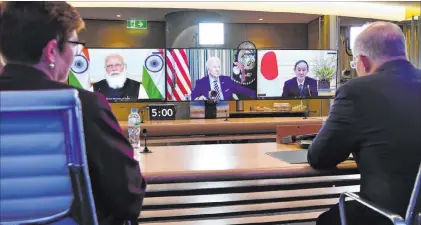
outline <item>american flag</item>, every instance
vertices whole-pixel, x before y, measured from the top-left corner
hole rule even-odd
[[[166,64],[167,68],[166,72],[167,80],[167,99],[174,101],[181,101],[188,100],[186,96],[190,96],[192,89],[189,67],[186,51],[185,49],[168,49],[166,53]]]

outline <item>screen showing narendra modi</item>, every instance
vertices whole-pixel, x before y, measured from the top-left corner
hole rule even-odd
[[[101,93],[111,102],[136,102],[146,100],[152,100],[157,101],[165,100],[165,62],[164,49],[92,49],[85,48],[80,55],[76,56],[69,72],[69,84],[76,87]]]

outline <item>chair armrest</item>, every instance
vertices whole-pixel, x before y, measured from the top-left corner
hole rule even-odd
[[[364,206],[386,217],[391,221],[392,221],[394,225],[405,225],[405,220],[399,215],[395,213],[393,213],[375,204],[363,199],[357,195],[353,193],[345,192],[340,195],[339,202],[339,206],[341,222],[342,225],[346,225],[346,221],[345,210],[344,206],[345,198],[350,198],[354,200]]]

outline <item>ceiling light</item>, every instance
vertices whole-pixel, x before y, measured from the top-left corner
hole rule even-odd
[[[116,16],[120,18],[122,16],[119,14]]]
[[[260,21],[264,20],[262,19],[264,18],[259,18]]]

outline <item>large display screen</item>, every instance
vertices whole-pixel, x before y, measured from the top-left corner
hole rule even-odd
[[[256,98],[257,79],[256,50],[210,49],[167,49],[166,53],[167,101],[201,101],[209,99],[212,92],[216,98],[222,101],[233,100],[244,100]]]
[[[101,93],[111,102],[134,102],[148,100],[165,100],[165,54],[164,49],[89,49],[85,48],[81,55],[76,56],[72,65],[69,76],[69,84],[81,88]]]
[[[337,70],[337,51],[325,50],[258,50],[257,95],[257,99],[276,99],[283,98],[287,99],[302,98],[329,98],[335,95],[337,84],[336,78]]]

